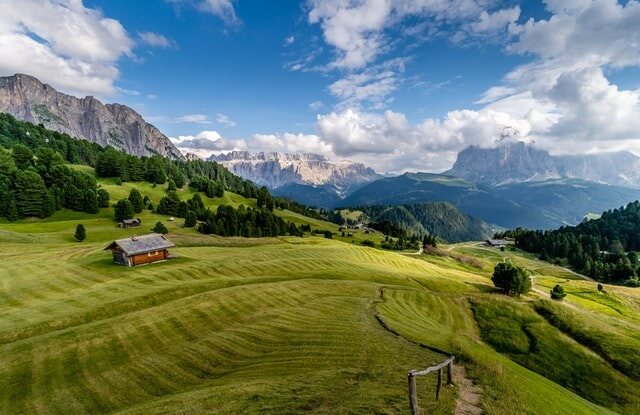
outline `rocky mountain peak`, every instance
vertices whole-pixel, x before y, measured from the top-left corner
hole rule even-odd
[[[471,146],[460,152],[454,165],[446,174],[457,176],[469,181],[494,185],[526,181],[540,181],[554,178],[577,178],[607,184],[634,187],[640,187],[640,158],[629,152],[616,152],[585,155],[553,156],[547,151],[522,142],[504,144],[494,148],[483,148],[475,146]]]
[[[183,159],[184,157],[168,138],[155,127],[144,120],[140,114],[125,105],[117,104],[109,104],[105,105],[93,96],[79,98],[59,92],[50,85],[41,83],[36,77],[23,74],[18,74],[0,78],[0,112],[6,112],[21,120],[44,125],[46,128],[103,145],[109,145],[132,154],[143,156],[160,155],[176,159]]]
[[[269,152],[251,153],[247,151],[233,151],[225,154],[215,155],[209,159],[224,165],[237,175],[274,189],[290,184],[301,184],[317,186],[328,185],[335,187],[339,193],[353,187],[375,180],[380,177],[374,170],[360,163],[344,161],[334,163],[321,155],[310,153],[285,153]]]

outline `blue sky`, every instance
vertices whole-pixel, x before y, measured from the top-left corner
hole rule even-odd
[[[6,0],[0,8],[0,75],[27,72],[63,91],[80,96],[93,94],[105,101],[124,103],[136,109],[175,141],[181,149],[203,155],[235,149],[321,153],[330,158],[359,160],[381,171],[423,170],[436,171],[449,167],[460,149],[470,145],[493,146],[504,140],[525,140],[556,153],[640,150],[640,5],[637,1],[595,0],[508,0],[304,0],[300,1],[198,0]]]
[[[174,120],[189,114],[204,114],[221,134],[245,138],[257,132],[315,131],[314,117],[318,110],[329,110],[341,101],[330,93],[328,86],[344,74],[339,71],[294,71],[289,66],[308,56],[310,48],[321,50],[313,65],[323,65],[330,61],[334,52],[322,42],[322,29],[316,25],[310,25],[307,20],[308,7],[303,3],[292,1],[238,1],[233,4],[240,23],[230,26],[220,17],[202,12],[193,7],[154,0],[135,1],[85,1],[87,7],[100,8],[105,15],[118,19],[130,32],[156,32],[175,42],[175,47],[162,48],[142,46],[136,50],[142,62],[124,59],[119,67],[122,73],[115,84],[124,89],[140,92],[138,96],[123,94],[107,98],[131,105],[150,117],[169,135],[197,134],[205,124],[167,122],[161,116]],[[436,39],[407,52],[405,48],[392,51],[386,58],[410,56],[412,60],[405,70],[406,78],[417,78],[399,87],[392,107],[416,121],[425,117],[441,117],[449,110],[462,107],[475,107],[474,103],[487,88],[496,83],[514,66],[527,59],[520,56],[506,54],[496,45],[485,45],[453,47],[444,39]],[[225,114],[238,125],[233,127],[215,122],[217,114]],[[323,106],[315,110],[308,105],[321,101]],[[148,100],[147,94],[155,95],[156,99]]]

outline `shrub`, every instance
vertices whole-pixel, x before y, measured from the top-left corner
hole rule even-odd
[[[363,240],[362,242],[361,240],[361,245],[368,247],[375,247],[375,242],[374,242],[370,240]]]
[[[555,300],[561,300],[566,296],[566,292],[564,291],[563,287],[558,284],[557,283],[551,291],[550,289],[551,298]]]
[[[328,231],[324,231],[324,237],[328,239],[332,239],[333,237],[333,236],[332,232],[327,230]]]
[[[503,290],[505,294],[516,296],[526,293],[531,289],[531,281],[525,270],[509,262],[501,262],[495,266],[492,280],[495,286]]]

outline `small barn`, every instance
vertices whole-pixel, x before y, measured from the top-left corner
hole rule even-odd
[[[176,246],[163,235],[154,233],[146,235],[116,240],[106,247],[105,250],[111,250],[113,255],[114,262],[123,265],[132,267],[166,260],[169,256],[168,248]]]
[[[141,220],[138,218],[134,218],[130,219],[125,219],[117,224],[120,228],[124,228],[139,227],[141,224]]]

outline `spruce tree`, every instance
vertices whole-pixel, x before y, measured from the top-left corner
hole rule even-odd
[[[120,222],[124,220],[133,218],[134,212],[133,207],[131,203],[128,199],[122,199],[116,203],[114,208],[116,221]]]
[[[186,212],[184,226],[187,227],[193,227],[196,225],[197,221],[197,217],[195,212],[191,210],[190,210]]]
[[[132,206],[135,213],[140,213],[143,211],[144,207],[143,198],[141,194],[137,189],[133,188],[130,192],[128,198]]]
[[[77,224],[75,232],[74,237],[78,242],[83,242],[86,238],[86,231],[85,227],[81,224]]]
[[[161,222],[157,222],[154,227],[154,228],[151,229],[152,232],[162,234],[166,234],[169,232],[165,225]]]

